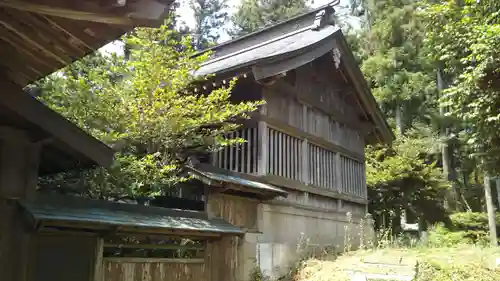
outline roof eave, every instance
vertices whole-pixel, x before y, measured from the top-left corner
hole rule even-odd
[[[208,185],[223,188],[238,190],[256,194],[268,198],[274,198],[279,196],[284,197],[288,197],[288,192],[280,188],[274,187],[271,189],[260,189],[248,186],[244,186],[243,184],[227,180],[228,181],[214,179],[207,175],[202,171],[195,168],[191,166],[186,166],[187,172],[190,175],[194,178]],[[243,189],[236,187],[238,185],[242,185]],[[234,185],[233,187],[229,187],[228,185]],[[262,184],[262,182],[254,181]]]
[[[69,147],[98,165],[106,167],[110,166],[113,160],[113,150],[98,140],[89,135],[74,124],[49,108],[33,97],[21,90],[19,86],[8,80],[0,80],[5,89],[1,95],[0,104],[11,110],[29,122],[35,125],[55,138],[61,141]]]
[[[395,137],[386,120],[386,119],[372,93],[360,69],[357,64],[344,36],[339,36],[338,44],[341,49],[343,59],[349,75],[352,79],[355,87],[359,94],[362,104],[364,104],[372,117],[376,128],[379,132],[380,138],[379,142],[390,144],[395,138]]]

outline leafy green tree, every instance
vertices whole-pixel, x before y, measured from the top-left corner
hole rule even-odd
[[[445,192],[448,186],[440,168],[439,145],[442,140],[438,135],[438,129],[440,125],[434,67],[422,51],[424,43],[424,26],[418,11],[418,1],[410,0],[364,0],[351,2],[351,13],[363,17],[364,28],[354,35],[350,34],[348,41],[360,63],[363,72],[378,102],[394,128],[397,138],[393,145],[370,147],[366,150],[367,172],[367,181],[371,203],[369,212],[373,212],[379,226],[392,227],[395,232],[401,229],[399,224],[402,209],[408,211],[419,218],[421,222],[433,222],[445,218],[443,206]]]
[[[397,132],[401,135],[414,119],[430,123],[429,119],[434,113],[435,106],[430,106],[426,101],[432,102],[431,96],[436,94],[435,78],[432,74],[432,67],[420,51],[423,44],[423,28],[422,23],[416,13],[418,7],[414,0],[383,0],[381,1],[368,1],[367,11],[370,15],[370,22],[365,24],[370,25],[361,36],[361,42],[362,70],[371,86],[373,93],[386,113],[395,119]]]
[[[429,23],[427,30],[427,43],[430,56],[437,64],[447,79],[449,87],[443,91],[443,95],[441,99],[441,107],[446,109],[446,114],[455,118],[460,121],[460,125],[462,140],[465,144],[470,156],[484,172],[484,196],[488,214],[491,244],[497,246],[495,214],[492,197],[490,175],[498,175],[500,171],[500,112],[500,61],[499,57],[500,37],[500,3],[494,0],[478,1],[465,0],[467,1],[452,1],[432,2],[425,6],[423,14]]]
[[[407,131],[405,135],[399,136],[391,146],[383,146],[367,147],[366,152],[366,162],[367,184],[369,188],[370,210],[373,214],[379,227],[391,227],[397,233],[400,229],[399,220],[401,215],[400,211],[404,209],[409,211],[422,221],[432,223],[445,220],[446,216],[442,198],[449,185],[443,178],[441,170],[437,166],[437,159],[433,155],[439,152],[439,138],[436,132],[424,125],[419,125]]]
[[[239,5],[235,14],[233,15],[232,20],[233,27],[229,32],[231,36],[238,37],[252,32],[265,27],[288,19],[294,16],[307,11],[309,9],[305,0],[242,0],[241,4]]]
[[[228,18],[228,14],[226,10],[228,7],[227,0],[191,0],[189,4],[194,13],[196,25],[193,31],[192,30],[195,49],[200,50],[206,49],[212,45],[216,44],[220,36],[222,29]]]
[[[100,62],[95,63],[92,57],[82,60],[47,79],[40,87],[45,90],[40,100],[91,134],[114,148],[118,153],[114,164],[109,170],[97,169],[53,177],[44,180],[41,185],[60,185],[64,182],[81,191],[85,189],[86,194],[101,197],[107,196],[116,197],[125,195],[134,196],[148,196],[166,192],[166,189],[184,178],[178,176],[179,169],[192,153],[213,151],[222,147],[242,140],[225,140],[224,134],[239,127],[235,120],[247,117],[248,113],[255,110],[260,103],[254,102],[230,103],[230,93],[235,81],[231,82],[228,87],[217,88],[207,93],[195,94],[192,90],[193,84],[201,80],[191,74],[209,54],[193,57],[195,51],[191,46],[191,39],[185,36],[182,42],[176,41],[172,30],[164,26],[158,29],[138,29],[127,37],[127,43],[132,46],[129,60],[125,60],[116,56],[109,58],[99,57]],[[183,46],[183,51],[179,53],[179,46]],[[72,73],[72,69],[81,69]]]
[[[466,133],[461,135],[474,157],[479,160],[477,164],[483,165],[486,170],[493,174],[500,174],[500,82],[500,2],[494,0],[476,1],[467,0],[459,5],[454,1],[444,1],[440,3],[427,5],[423,13],[428,22],[427,29],[427,40],[429,55],[434,61],[442,67],[449,84],[449,88],[445,90],[440,105],[448,109],[447,114],[461,121],[461,127]]]

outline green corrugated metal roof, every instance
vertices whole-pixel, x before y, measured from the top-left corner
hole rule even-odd
[[[208,219],[206,213],[202,212],[171,209],[113,202],[85,199],[76,197],[48,196],[42,196],[33,202],[19,202],[22,207],[30,214],[35,223],[42,221],[56,221],[78,223],[105,225],[112,227],[132,227],[138,229],[144,229],[145,233],[149,229],[159,229],[183,231],[203,232],[223,234],[244,234],[243,230],[237,227],[232,225],[221,219]]]
[[[250,189],[254,189],[257,191],[264,192],[281,196],[286,196],[288,193],[284,190],[269,184],[246,178],[241,174],[217,168],[211,165],[205,164],[199,164],[195,166],[187,166],[188,173],[198,179],[203,181],[204,179],[207,184],[210,184],[210,181],[229,183],[238,185],[246,187]]]

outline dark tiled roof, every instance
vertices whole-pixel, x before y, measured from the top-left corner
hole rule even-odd
[[[251,68],[263,64],[268,64],[286,58],[296,56],[309,51],[332,38],[336,33],[340,33],[339,27],[334,25],[331,20],[331,16],[334,11],[332,7],[327,5],[294,18],[229,42],[221,44],[210,49],[213,53],[208,61],[202,64],[201,68],[196,71],[196,75],[218,74],[235,70],[241,71],[241,69],[247,67]],[[318,53],[316,57],[311,57],[307,60],[300,62],[304,64],[309,62],[333,49],[335,45],[330,43],[328,48],[323,48],[322,52]]]
[[[244,232],[239,228],[232,225],[221,219],[208,219],[207,215],[203,212],[179,210],[122,203],[114,203],[106,201],[91,200],[75,197],[49,196],[41,196],[34,202],[19,202],[23,209],[31,216],[35,223],[42,221],[80,223],[87,225],[95,225],[115,227],[132,227],[138,229],[142,229],[145,233],[149,229],[172,231],[197,232],[204,232],[220,234],[241,234]]]
[[[284,190],[269,184],[255,180],[250,179],[246,177],[242,174],[236,173],[222,169],[219,169],[211,165],[203,164],[199,164],[194,167],[190,166],[187,167],[188,173],[192,176],[210,185],[213,182],[234,184],[248,188],[250,192],[253,190],[260,193],[267,193],[271,195],[286,196],[288,193]]]
[[[319,30],[313,30],[309,27],[304,28],[267,41],[258,45],[249,47],[242,50],[209,60],[199,68],[196,74],[201,76],[211,74],[216,74],[246,67],[252,67],[256,64],[263,63],[269,63],[275,60],[282,59],[286,57],[293,56],[309,50],[329,39],[337,32],[341,30],[337,27],[333,26],[328,26]],[[317,55],[320,56],[330,51],[335,47],[332,43],[329,48],[326,48],[324,52]],[[302,61],[303,65],[311,61]],[[314,57],[310,59],[313,60],[318,57]]]
[[[339,27],[335,23],[333,6],[327,5],[286,21],[231,41],[213,47],[207,50],[211,52],[209,60],[202,64],[195,74],[200,76],[211,75],[216,75],[220,78],[226,76],[231,77],[246,73],[252,73],[253,77],[258,80],[279,75],[300,67],[317,59],[329,53],[333,55],[336,66],[342,61],[347,74],[352,81],[360,101],[360,106],[371,115],[378,132],[377,139],[386,142],[391,142],[394,137],[377,103],[370,90]]]

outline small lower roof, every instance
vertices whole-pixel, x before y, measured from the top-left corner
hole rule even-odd
[[[250,176],[218,168],[208,164],[198,164],[194,166],[187,166],[188,174],[208,185],[214,185],[219,186],[223,185],[227,187],[227,184],[243,187],[245,192],[261,194],[267,197],[272,197],[281,196],[286,197],[288,193],[282,189],[266,183],[258,181],[257,179],[251,179]]]
[[[208,234],[223,235],[235,235],[244,234],[243,230],[221,219],[209,219],[206,213],[201,212],[162,208],[97,200],[91,200],[78,197],[41,195],[33,202],[18,201],[20,205],[27,214],[33,226],[70,227],[93,230],[106,230],[120,232],[135,232],[165,234],[187,234],[195,236],[203,236]]]

